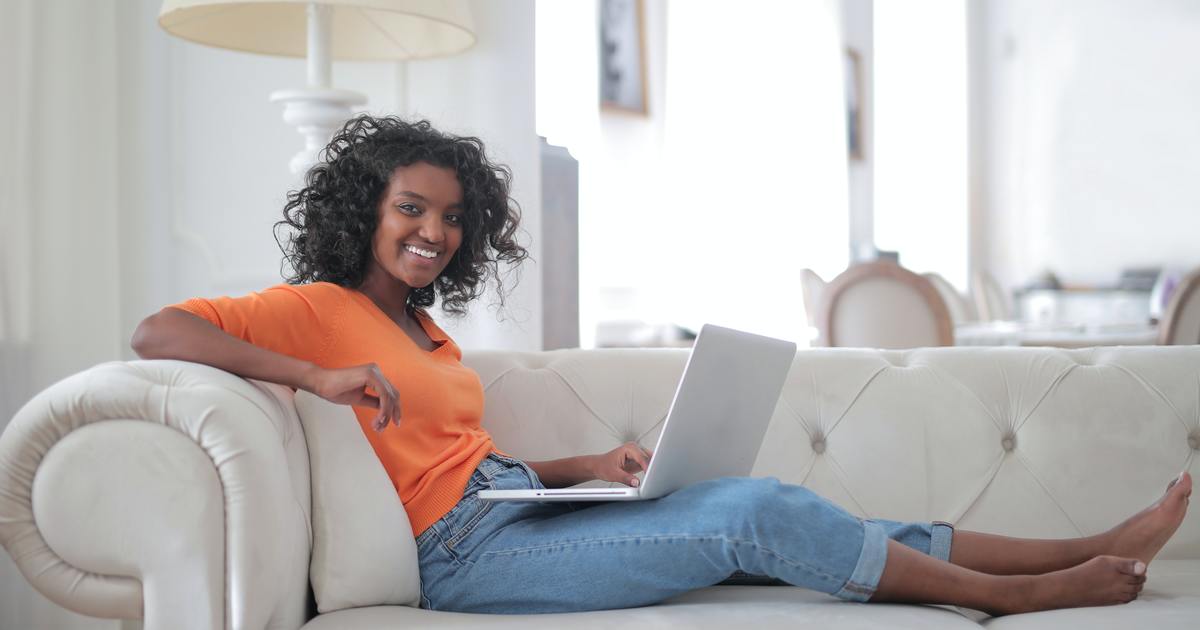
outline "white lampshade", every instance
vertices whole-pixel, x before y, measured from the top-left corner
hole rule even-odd
[[[268,3],[245,0],[164,0],[159,17],[160,26],[173,35],[190,41],[229,49],[273,55],[305,57],[307,47],[307,6],[314,3],[332,10],[332,58],[340,60],[388,60],[417,59],[454,54],[471,47],[475,43],[474,28],[466,0],[300,0],[274,0]]]
[[[356,92],[331,88],[331,60],[409,60],[456,54],[475,44],[472,22],[466,0],[165,0],[160,11],[159,25],[170,34],[193,42],[240,51],[307,58],[308,87],[274,91],[270,100],[284,104],[284,121],[295,126],[305,138],[305,148],[293,156],[289,164],[294,173],[302,173],[317,161],[317,154],[332,133],[351,116],[353,106],[365,104],[365,96]]]

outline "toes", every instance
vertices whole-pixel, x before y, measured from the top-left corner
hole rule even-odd
[[[1132,576],[1144,576],[1146,572],[1146,564],[1140,560],[1134,559],[1119,559],[1116,564],[1117,570],[1121,573]]]
[[[1183,487],[1180,493],[1184,496],[1190,496],[1191,492],[1192,480],[1190,473],[1185,471],[1169,483],[1167,487],[1168,492],[1178,485]]]

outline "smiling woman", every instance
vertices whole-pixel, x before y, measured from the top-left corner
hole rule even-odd
[[[134,335],[131,346],[142,358],[186,360],[205,364],[243,376],[287,385],[354,408],[357,420],[406,507],[416,532],[424,529],[456,505],[473,470],[494,448],[491,438],[479,428],[484,396],[477,376],[461,364],[461,350],[425,310],[439,298],[446,313],[459,315],[497,273],[500,261],[519,264],[528,254],[513,238],[521,216],[509,193],[510,171],[488,160],[481,140],[438,132],[428,122],[362,115],[348,122],[321,154],[322,161],[308,172],[303,189],[291,192],[276,231],[292,228],[280,245],[294,270],[287,283],[241,297],[196,298],[166,308],[142,321]]]

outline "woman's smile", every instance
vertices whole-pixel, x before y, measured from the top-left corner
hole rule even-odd
[[[422,268],[436,268],[441,263],[442,253],[436,250],[424,248],[419,246],[411,245],[403,245],[402,250],[405,255],[405,259]]]

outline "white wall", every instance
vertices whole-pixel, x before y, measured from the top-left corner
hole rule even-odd
[[[972,98],[984,108],[976,128],[978,181],[974,200],[979,224],[971,245],[979,251],[978,260],[1008,286],[1019,285],[1046,268],[1052,270],[1065,282],[1076,284],[1112,284],[1123,267],[1150,265],[1194,266],[1200,264],[1196,236],[1200,231],[1200,84],[1195,79],[1195,61],[1200,55],[1200,4],[1187,0],[988,0],[974,5],[973,27],[982,37],[972,72],[982,73]]]

